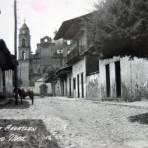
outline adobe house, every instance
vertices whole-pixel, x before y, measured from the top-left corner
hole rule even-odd
[[[11,55],[4,41],[5,40],[0,39],[0,96],[1,96],[0,98],[6,98],[4,97],[12,95],[13,91],[13,72],[15,67],[14,56]]]
[[[57,88],[59,89],[58,93],[58,95],[60,91],[62,96],[66,96],[78,98],[90,98],[92,99],[98,97],[98,91],[88,91],[91,90],[98,90],[98,77],[99,67],[98,56],[94,56],[85,54],[85,53],[90,47],[91,43],[89,35],[89,32],[87,28],[87,24],[92,16],[92,12],[88,14],[84,15],[70,20],[64,21],[58,31],[54,39],[57,40],[62,38],[63,39],[67,42],[67,46],[64,50],[66,51],[67,55],[66,54],[67,60],[65,65],[66,66],[62,68],[57,72],[59,79]]]
[[[103,100],[107,100],[118,99],[124,101],[133,101],[140,100],[143,98],[147,98],[148,96],[148,70],[147,72],[148,66],[148,60],[146,59],[134,57],[132,59],[128,56],[121,57],[117,56],[114,56],[114,57],[106,59],[100,59],[99,62],[99,67],[100,71],[99,76],[99,82],[100,96]]]
[[[89,23],[89,18],[91,18],[91,14],[86,15],[82,16],[69,20],[63,22],[56,35],[54,40],[62,39],[66,40],[68,44],[65,50],[67,53],[67,61],[65,67],[61,68],[57,73],[59,78],[57,85],[58,91],[58,95],[73,97],[90,99],[97,100],[116,100],[131,101],[140,100],[143,98],[147,98],[148,96],[148,61],[145,56],[139,56],[139,50],[135,56],[130,57],[130,52],[127,48],[127,51],[123,50],[118,50],[118,46],[114,45],[117,50],[109,51],[105,50],[100,52],[94,45],[93,41],[89,38],[89,30],[86,23]]]
[[[73,95],[72,89],[72,85],[71,82],[72,84],[71,78],[72,80],[72,66],[66,66],[62,68],[57,71],[57,80],[55,88],[55,94],[59,96],[65,96],[72,97]]]
[[[87,52],[87,54],[95,54],[97,53],[99,60],[99,61],[98,88],[99,92],[98,99],[104,100],[108,100],[129,101],[137,101],[142,99],[146,99],[148,96],[148,63],[147,54],[145,51],[135,52],[131,54],[130,52],[132,51],[128,50],[112,50],[108,51],[103,49],[102,51],[98,51],[100,50],[96,48],[98,47],[92,47],[94,48],[90,48]]]

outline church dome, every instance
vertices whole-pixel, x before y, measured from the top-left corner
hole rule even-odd
[[[30,34],[29,28],[28,27],[25,22],[24,23],[20,29],[20,34]]]

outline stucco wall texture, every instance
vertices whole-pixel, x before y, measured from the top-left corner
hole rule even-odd
[[[87,90],[86,93],[87,99],[96,100],[102,100],[100,99],[101,97],[101,93],[99,88],[100,88],[99,78],[99,74],[98,73],[96,74],[92,74],[94,75],[87,76],[86,89]]]
[[[110,97],[113,98],[117,97],[116,94],[116,89],[115,70],[115,63],[116,61],[120,61],[120,65],[121,81],[121,100],[127,101],[140,100],[144,97],[145,98],[147,98],[148,96],[148,60],[144,59],[139,59],[135,57],[132,59],[131,59],[128,57],[118,58],[120,57],[114,57],[114,58],[106,60],[100,60],[100,68],[99,79],[98,79],[100,84],[99,87],[101,95],[101,98],[106,98],[106,74],[105,65],[109,64],[110,66],[110,90],[111,92]]]

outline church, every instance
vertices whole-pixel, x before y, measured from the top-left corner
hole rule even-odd
[[[39,79],[45,76],[45,73],[49,71],[51,69],[58,69],[63,66],[64,60],[63,62],[64,58],[63,55],[61,51],[63,44],[62,46],[63,42],[59,47],[59,43],[58,46],[55,42],[54,43],[50,37],[46,36],[40,39],[40,43],[37,44],[37,48],[34,54],[32,53],[31,48],[31,41],[30,32],[29,28],[25,22],[24,23],[20,29],[19,32],[19,37],[18,56],[18,64],[19,62],[18,70],[18,74],[19,86],[25,87],[34,86],[34,83]]]

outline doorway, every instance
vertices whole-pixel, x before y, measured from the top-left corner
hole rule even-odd
[[[109,97],[110,97],[111,88],[110,85],[110,65],[108,63],[106,66],[106,96]]]
[[[117,97],[121,97],[121,72],[120,65],[120,61],[116,61],[115,64],[115,79],[116,83],[115,81],[116,85],[116,95]]]
[[[79,75],[77,75],[77,89],[78,95],[77,93],[78,99],[80,97],[79,84]]]
[[[64,79],[62,77],[61,82],[61,95],[64,96],[64,88],[65,90],[64,85]]]
[[[84,98],[84,84],[83,77],[83,73],[81,73],[81,84],[82,94],[82,98]]]
[[[65,91],[64,96],[67,96],[67,79],[65,77],[64,83],[65,81],[65,85],[64,88],[65,86]]]
[[[73,78],[73,97],[76,97],[76,78]]]
[[[71,78],[69,78],[69,96],[71,97],[72,96],[71,93]]]

